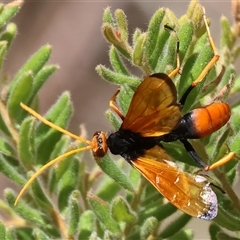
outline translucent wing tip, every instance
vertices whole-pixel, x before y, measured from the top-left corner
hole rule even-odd
[[[210,186],[210,184],[208,181],[207,183],[203,189],[201,195],[202,200],[208,207],[203,210],[206,210],[202,213],[198,213],[200,214],[197,216],[199,219],[207,220],[211,220],[213,219],[217,216],[218,210],[218,202],[217,197],[215,193]],[[203,181],[207,181],[207,179],[199,175],[196,175],[196,178],[197,176],[199,182]]]

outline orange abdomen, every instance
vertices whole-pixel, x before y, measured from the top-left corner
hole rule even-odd
[[[200,138],[207,136],[214,132],[218,130],[227,123],[230,118],[231,114],[231,110],[229,105],[227,103],[215,102],[211,104],[201,108],[195,109],[191,111],[192,125],[194,129],[196,135]]]

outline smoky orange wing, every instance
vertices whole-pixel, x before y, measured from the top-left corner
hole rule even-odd
[[[122,129],[129,130],[133,132],[139,132],[143,136],[147,137],[152,136],[160,136],[168,133],[177,126],[180,120],[181,116],[180,106],[176,103],[177,99],[177,93],[176,88],[174,84],[170,78],[165,73],[159,73],[146,77],[137,89],[133,97],[127,114],[122,124]]]
[[[147,151],[145,155],[135,160],[131,161],[132,166],[142,174],[158,191],[174,205],[179,209],[193,217],[197,217],[201,219],[210,220],[216,217],[217,213],[217,199],[216,195],[211,188],[209,183],[206,178],[199,175],[195,175],[188,173],[184,172],[175,165],[171,160],[171,159],[163,149],[157,146]]]

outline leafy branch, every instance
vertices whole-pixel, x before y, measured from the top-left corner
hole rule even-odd
[[[35,180],[16,206],[14,204],[17,195],[15,191],[9,188],[4,190],[4,199],[0,199],[0,210],[8,216],[8,220],[2,218],[0,224],[0,239],[52,239],[56,238],[71,239],[193,239],[193,229],[183,229],[192,218],[183,213],[175,214],[178,210],[170,203],[166,202],[164,198],[132,168],[121,170],[127,164],[122,160],[114,161],[109,154],[95,162],[99,165],[88,171],[86,166],[89,156],[79,153],[67,157]],[[160,72],[168,74],[176,67],[176,49],[178,38],[180,43],[180,51],[181,73],[173,79],[180,97],[197,77],[213,56],[204,25],[202,7],[197,0],[192,0],[187,10],[187,13],[178,19],[170,9],[160,8],[153,14],[146,31],[136,29],[133,35],[129,36],[127,18],[123,10],[117,9],[113,16],[109,7],[104,10],[102,32],[110,45],[109,56],[111,68],[101,65],[96,66],[97,73],[104,79],[119,86],[121,90],[118,97],[120,108],[125,115],[135,90],[144,75]],[[51,46],[45,45],[32,55],[8,84],[2,84],[0,103],[0,171],[15,183],[22,187],[30,177],[43,165],[62,154],[76,148],[84,147],[84,143],[71,140],[69,136],[64,135],[32,117],[20,107],[20,101],[36,110],[38,109],[38,91],[58,66],[46,64],[51,54]],[[211,70],[202,82],[191,93],[184,108],[183,113],[217,99],[224,100],[229,99],[240,91],[238,75],[234,82],[232,75],[236,74],[234,63],[240,52],[240,47],[237,42],[240,32],[237,6],[235,6],[236,23],[232,27],[225,17],[221,17],[221,45],[219,50],[220,60]],[[219,214],[209,228],[211,239],[233,238],[233,236],[239,236],[240,226],[239,200],[232,186],[237,182],[237,174],[238,158],[214,171],[216,181],[226,189],[229,195],[224,195],[217,190],[219,205]],[[239,137],[239,99],[232,104],[232,114],[231,121],[217,132],[206,138],[192,142],[202,159],[209,159],[209,163],[215,162],[230,150],[240,156]],[[4,59],[16,35],[17,29],[16,24],[9,22],[22,6],[22,1],[16,1],[6,5],[0,4],[0,66],[3,67]],[[43,117],[65,129],[74,110],[68,92],[64,92]],[[170,144],[163,144],[166,151],[174,158],[180,162],[185,171],[193,172],[196,167],[180,143],[175,142]],[[114,128],[118,129],[122,122],[108,109],[106,116]],[[131,72],[132,67],[139,69],[139,75],[135,76]],[[170,216],[173,218],[168,225],[162,223]],[[176,32],[169,31],[163,27],[167,24]],[[224,228],[232,231],[232,235],[225,232]]]

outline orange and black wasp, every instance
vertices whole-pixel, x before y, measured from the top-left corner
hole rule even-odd
[[[138,171],[165,197],[174,205],[179,209],[190,215],[201,219],[210,220],[216,217],[218,208],[217,197],[211,187],[211,183],[204,177],[200,175],[184,172],[179,169],[162,147],[161,142],[169,142],[180,140],[193,159],[202,167],[206,170],[210,170],[228,161],[234,157],[234,153],[230,153],[214,165],[208,166],[202,162],[187,139],[198,138],[204,137],[216,131],[229,121],[231,113],[228,103],[219,102],[215,102],[207,106],[193,110],[182,117],[181,110],[191,90],[200,82],[219,59],[215,46],[210,33],[205,14],[203,16],[209,40],[214,53],[213,57],[198,77],[186,91],[178,102],[176,87],[171,79],[180,71],[180,64],[179,55],[177,58],[177,67],[169,74],[159,73],[153,74],[145,78],[138,87],[133,96],[126,116],[125,117],[115,104],[117,96],[120,90],[118,90],[110,100],[110,108],[122,119],[122,123],[118,131],[107,135],[103,132],[96,132],[93,137],[92,141],[79,137],[61,128],[50,122],[21,102],[21,106],[28,112],[47,125],[75,139],[87,143],[86,147],[76,149],[69,151],[46,164],[32,176],[22,189],[17,198],[15,204],[16,204],[26,189],[44,170],[68,156],[75,153],[91,149],[96,160],[104,156],[109,149],[112,154],[120,155],[133,167]],[[177,52],[179,48],[178,43]]]

